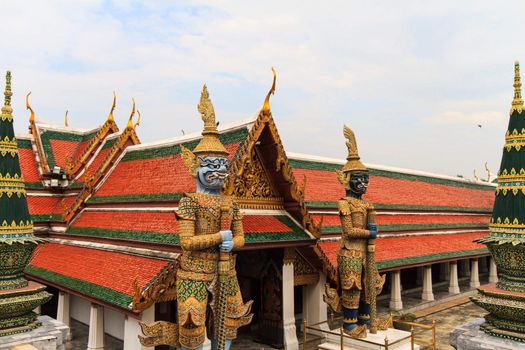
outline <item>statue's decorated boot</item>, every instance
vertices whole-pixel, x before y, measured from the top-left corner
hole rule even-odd
[[[343,329],[344,333],[352,337],[357,338],[366,338],[366,325],[358,325],[358,319],[357,317],[358,313],[358,309],[348,309],[343,307]]]
[[[368,328],[370,325],[370,304],[363,301],[360,301],[359,305],[358,314],[358,325],[366,325]]]

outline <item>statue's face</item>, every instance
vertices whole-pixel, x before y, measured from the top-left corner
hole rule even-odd
[[[205,189],[212,191],[218,191],[222,190],[223,186],[228,175],[228,160],[223,157],[210,157],[199,157],[200,164],[197,171],[197,178],[201,186]]]
[[[369,176],[367,173],[363,172],[360,172],[356,173],[351,173],[349,183],[350,191],[358,195],[363,195],[366,191],[368,186],[369,180]]]

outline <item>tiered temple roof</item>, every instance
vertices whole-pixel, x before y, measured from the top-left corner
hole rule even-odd
[[[41,127],[35,122],[37,132],[19,139],[22,172],[27,183],[29,208],[39,234],[51,240],[35,254],[27,273],[30,277],[81,294],[110,306],[131,311],[130,299],[148,294],[163,271],[180,251],[175,210],[183,193],[195,191],[195,182],[182,162],[180,145],[193,149],[201,137],[200,133],[190,134],[159,143],[140,144],[131,122],[120,134],[106,125],[91,131],[79,131],[64,127]],[[230,153],[231,169],[224,193],[238,197],[244,215],[243,222],[246,234],[246,250],[291,247],[301,249],[312,265],[321,266],[323,261],[327,272],[333,271],[340,230],[336,201],[345,194],[334,173],[344,162],[337,160],[286,153],[283,147],[267,99],[258,116],[236,124],[221,126],[220,139]],[[487,234],[495,186],[485,182],[469,181],[450,177],[370,165],[370,187],[366,198],[378,208],[379,239],[376,258],[382,270],[488,254],[485,247],[471,241]],[[48,172],[39,171],[39,157],[38,144],[42,144],[50,167]],[[55,165],[61,166],[59,187],[51,181],[57,177],[52,170]],[[72,167],[68,164],[79,164],[78,154],[84,155],[81,166]],[[131,287],[137,276],[138,296]],[[94,137],[101,138],[94,147]]]

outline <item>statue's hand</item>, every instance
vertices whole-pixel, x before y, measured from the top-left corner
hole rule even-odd
[[[232,241],[233,237],[232,235],[232,231],[230,230],[221,230],[219,233],[221,234],[222,242],[228,241]]]
[[[228,241],[223,241],[220,245],[220,250],[224,252],[231,252],[234,246],[234,244],[232,240],[226,240]]]
[[[375,224],[368,224],[368,228],[370,232],[370,237],[371,239],[375,239],[377,236],[377,225]]]

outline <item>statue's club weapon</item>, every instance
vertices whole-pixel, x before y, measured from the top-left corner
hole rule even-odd
[[[219,284],[219,289],[218,302],[216,306],[216,315],[215,328],[214,326],[218,350],[225,350],[225,322],[226,300],[228,274],[230,267],[230,259],[231,253],[221,250],[220,253],[218,266]],[[221,209],[221,230],[230,230],[232,221],[232,212],[230,206],[223,206]]]

